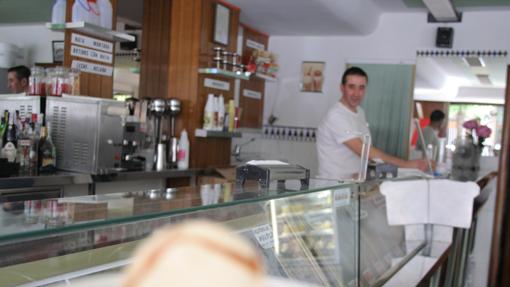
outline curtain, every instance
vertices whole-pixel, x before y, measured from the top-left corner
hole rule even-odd
[[[349,64],[349,66],[357,66],[363,69],[367,74],[369,79],[364,101],[361,106],[364,109],[372,136],[372,142],[373,146],[389,154],[405,159],[408,157],[411,118],[412,114],[412,106],[414,79],[414,65],[400,64]]]

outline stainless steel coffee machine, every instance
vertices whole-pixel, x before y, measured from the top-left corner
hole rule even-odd
[[[178,140],[176,136],[175,129],[175,118],[180,114],[181,110],[181,101],[177,99],[173,98],[167,101],[168,112],[167,112],[170,117],[171,123],[171,129],[170,138],[168,144],[168,148],[167,159],[168,167],[173,168],[177,168],[177,158]]]
[[[141,130],[140,118],[134,115],[137,104],[139,106],[140,102],[136,99],[129,99],[125,102],[129,111],[129,115],[126,118],[123,129],[122,156],[121,167],[126,170],[133,171],[143,170],[145,167],[145,159],[139,155],[140,148],[144,145],[145,135]]]

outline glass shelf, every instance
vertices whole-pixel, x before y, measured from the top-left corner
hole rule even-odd
[[[135,41],[135,37],[131,35],[114,31],[92,24],[85,22],[81,21],[79,22],[72,22],[55,24],[53,23],[46,23],[46,27],[52,30],[57,31],[63,31],[67,29],[71,29],[85,34],[107,40],[119,42],[120,41],[126,41],[133,42]]]
[[[242,137],[242,133],[237,131],[233,132],[217,131],[212,130],[196,129],[195,132],[195,137],[208,138],[237,138]]]
[[[232,78],[245,80],[249,80],[251,74],[248,72],[235,72],[221,69],[213,68],[200,68],[199,71],[200,75],[201,74],[220,75]]]

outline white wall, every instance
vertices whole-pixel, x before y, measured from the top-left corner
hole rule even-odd
[[[347,62],[380,63],[416,63],[416,50],[435,49],[435,38],[437,26],[450,26],[454,28],[453,50],[510,50],[510,39],[507,27],[510,11],[500,11],[496,12],[464,12],[462,23],[438,24],[427,23],[426,13],[388,13],[381,16],[378,28],[371,34],[367,36],[321,37],[289,37],[279,36],[270,38],[269,50],[277,54],[280,67],[278,75],[279,82],[266,84],[264,116],[265,122],[272,109],[279,120],[276,124],[316,127],[329,106],[338,100],[340,96],[339,89],[340,77]],[[326,61],[325,80],[322,94],[301,93],[299,89],[301,61]]]
[[[416,64],[416,51],[435,49],[435,37],[438,26],[449,26],[454,28],[453,50],[510,50],[510,39],[507,28],[510,11],[499,11],[497,12],[464,12],[462,23],[438,24],[427,23],[426,13],[388,13],[381,16],[377,29],[371,35],[361,36],[314,37],[277,36],[270,37],[269,50],[278,55],[279,70],[277,83],[266,83],[264,110],[264,124],[271,112],[279,118],[275,125],[317,127],[322,117],[331,105],[338,101],[340,97],[339,87],[341,75],[347,63],[397,63]],[[245,150],[262,157],[280,157],[284,154],[288,161],[301,164],[311,169],[312,174],[316,174],[317,162],[314,143],[303,144],[303,149],[294,151],[294,143],[262,139],[249,144]],[[302,61],[325,61],[325,79],[322,94],[300,92],[300,74]],[[247,135],[240,139],[234,140],[233,144],[245,142],[252,135]],[[268,144],[272,147],[277,146],[278,154],[268,152]],[[310,155],[303,159],[303,154]]]
[[[51,31],[46,27],[44,23],[40,23],[36,24],[27,24],[5,25],[0,25],[0,42],[10,43],[24,49],[27,56],[26,61],[26,65],[31,66],[34,62],[48,63],[53,62],[52,53],[52,41],[57,40],[64,41],[64,33]]]

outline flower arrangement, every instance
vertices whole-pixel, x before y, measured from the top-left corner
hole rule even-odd
[[[463,123],[463,127],[467,129],[468,133],[471,137],[473,141],[473,143],[476,143],[480,150],[484,147],[483,142],[484,142],[486,138],[490,137],[492,131],[488,126],[484,125],[480,125],[478,119],[473,119]]]

